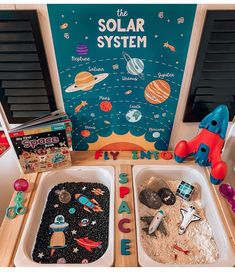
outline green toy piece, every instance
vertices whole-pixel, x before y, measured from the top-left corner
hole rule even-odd
[[[23,197],[23,192],[19,191],[21,192],[17,192],[16,197],[14,199],[15,206],[9,206],[6,211],[6,217],[10,219],[14,219],[16,216],[17,215],[21,215],[25,214],[26,210],[26,209],[23,205],[24,200]]]

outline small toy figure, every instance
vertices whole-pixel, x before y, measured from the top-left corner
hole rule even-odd
[[[220,193],[228,202],[231,206],[233,212],[235,213],[235,189],[229,184],[224,184],[220,185],[219,189]]]
[[[195,138],[188,142],[184,140],[179,142],[176,146],[174,152],[174,156],[176,161],[180,163],[184,161],[187,157],[193,154],[196,162],[201,166],[211,166],[211,172],[210,179],[212,183],[216,185],[221,183],[225,177],[227,173],[227,167],[226,163],[222,161],[220,156],[224,145],[224,141],[226,134],[229,118],[229,114],[227,106],[223,105],[220,105],[211,113],[204,118],[199,125],[201,131]]]
[[[201,220],[200,216],[196,214],[195,207],[191,206],[186,210],[181,208],[180,210],[182,217],[182,222],[179,228],[179,234],[182,235],[186,230],[190,223],[194,221],[198,221]]]
[[[50,225],[50,232],[54,232],[53,233],[50,240],[50,246],[47,247],[51,249],[51,256],[53,256],[56,249],[63,248],[67,247],[65,239],[65,235],[64,233],[67,229],[69,225],[69,224],[65,222],[65,219],[63,215],[57,215],[55,218],[54,223]]]
[[[84,205],[84,210],[85,210],[91,213],[91,209],[92,210],[96,212],[101,212],[103,211],[101,207],[100,207],[98,202],[94,199],[89,200],[89,198],[84,195],[80,194],[76,194],[75,197],[75,198],[78,202],[79,203],[83,205]]]
[[[189,201],[190,200],[192,195],[194,191],[194,186],[186,182],[182,181],[181,182],[177,189],[176,194],[178,196],[179,196],[185,200]]]
[[[78,245],[86,249],[87,251],[92,252],[93,249],[97,248],[101,248],[102,247],[102,243],[101,241],[97,241],[97,242],[92,240],[87,237],[83,237],[85,238],[81,238],[75,239]]]

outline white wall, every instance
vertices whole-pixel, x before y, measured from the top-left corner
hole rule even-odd
[[[183,115],[186,104],[189,89],[194,66],[195,62],[202,29],[207,8],[208,9],[235,9],[235,4],[231,5],[216,5],[198,5],[195,18],[186,64],[178,106],[170,142],[170,149],[173,149],[177,142],[182,139],[190,139],[197,133],[198,127],[198,123],[182,123]],[[57,68],[51,33],[49,20],[48,16],[47,7],[45,4],[37,5],[32,4],[28,5],[19,4],[13,5],[0,5],[0,9],[37,9],[43,37],[49,67],[56,98],[56,101],[59,108],[63,108],[63,103]],[[14,152],[11,150],[0,159],[0,223],[4,213],[4,211],[8,204],[12,191],[12,184],[14,180],[19,174],[20,172],[16,162]],[[7,128],[11,127],[5,122]],[[0,106],[0,112],[3,112]],[[3,119],[6,121],[3,113]]]

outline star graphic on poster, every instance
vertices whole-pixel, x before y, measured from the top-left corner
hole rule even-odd
[[[85,185],[82,189],[83,191],[86,190],[86,186]]]
[[[77,253],[79,251],[77,247],[75,248],[73,248],[73,253]]]
[[[38,258],[42,259],[44,256],[43,252],[42,252],[38,254]]]
[[[58,208],[59,206],[60,205],[56,204],[55,203],[54,208]]]
[[[91,224],[94,225],[96,224],[96,221],[92,221]]]
[[[76,235],[77,233],[77,231],[75,230],[73,230],[71,231],[72,235]]]

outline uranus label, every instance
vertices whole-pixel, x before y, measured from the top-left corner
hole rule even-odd
[[[116,4],[112,5],[96,4],[80,4],[48,5],[49,14],[56,56],[63,98],[66,111],[73,123],[73,150],[144,150],[167,150],[181,86],[194,17],[196,5],[169,5],[155,4],[130,5]]]

